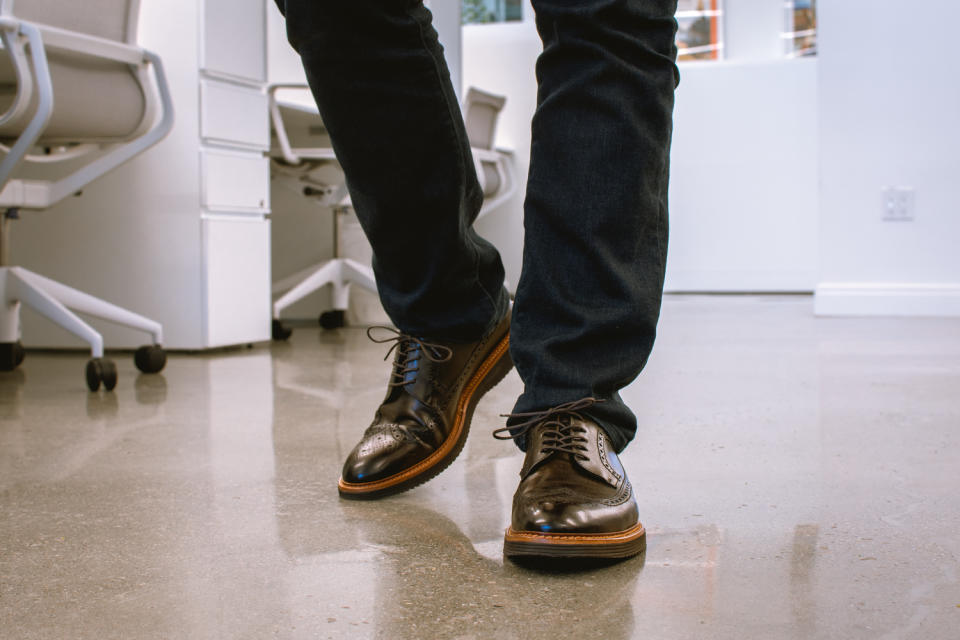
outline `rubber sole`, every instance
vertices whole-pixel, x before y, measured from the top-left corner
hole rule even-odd
[[[553,534],[540,532],[518,531],[508,528],[504,540],[504,555],[509,558],[626,558],[643,552],[646,548],[645,528],[639,523],[634,527],[625,531],[607,534],[583,534],[559,533]]]
[[[404,471],[379,481],[368,483],[349,483],[340,478],[338,482],[339,493],[342,498],[360,500],[376,499],[409,490],[431,479],[443,471],[457,458],[465,443],[475,408],[480,399],[500,382],[513,367],[509,352],[509,332],[490,352],[467,383],[458,401],[454,422],[450,435],[440,448],[422,461]]]

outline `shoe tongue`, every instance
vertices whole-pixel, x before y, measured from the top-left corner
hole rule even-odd
[[[541,424],[530,432],[526,444],[526,454],[522,468],[520,472],[521,478],[525,478],[549,461],[556,460],[569,460],[570,464],[574,464],[574,456],[566,452],[554,450],[544,446],[545,434],[552,431]]]
[[[582,452],[586,459],[567,452],[551,450],[543,451],[543,429],[538,429],[532,434],[527,443],[527,453],[520,473],[521,478],[525,478],[548,462],[558,458],[568,460],[570,464],[608,484],[613,487],[617,487],[624,476],[623,469],[604,433],[596,427],[588,428],[586,450]]]
[[[390,404],[402,399],[404,395],[409,395],[421,401],[424,399],[424,379],[428,377],[421,374],[421,370],[428,362],[423,356],[423,351],[421,347],[415,346],[408,353],[399,352],[395,357],[393,374],[391,379],[398,384],[389,386],[383,404]],[[403,384],[399,384],[397,371],[403,371]]]
[[[520,471],[521,479],[524,479],[541,466],[545,462],[553,456],[561,455],[557,452],[550,452],[546,453],[542,452],[540,446],[532,441],[527,443],[527,450],[523,465]]]

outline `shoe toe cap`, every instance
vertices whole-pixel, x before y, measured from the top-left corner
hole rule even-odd
[[[583,531],[585,526],[590,520],[588,509],[582,505],[566,503],[561,501],[547,500],[540,502],[525,505],[515,510],[514,517],[514,528],[519,530],[557,533]]]
[[[347,457],[342,470],[342,480],[353,485],[380,481],[408,468],[427,455],[420,444],[407,438],[399,428],[391,426],[366,435]]]
[[[546,533],[607,533],[625,530],[635,525],[638,520],[638,511],[635,502],[631,500],[618,505],[590,502],[584,503],[553,499],[545,499],[515,505],[512,521],[512,528],[517,531],[528,531]]]

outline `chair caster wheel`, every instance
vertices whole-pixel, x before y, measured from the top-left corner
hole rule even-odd
[[[322,328],[327,329],[333,329],[340,328],[345,326],[345,310],[332,310],[322,313],[319,317],[319,323]]]
[[[25,357],[25,350],[20,342],[10,342],[8,343],[0,343],[0,371],[12,371],[18,367],[23,361]]]
[[[139,348],[135,351],[134,358],[134,362],[139,371],[145,373],[158,373],[163,369],[166,363],[166,351],[159,345],[147,345]]]
[[[291,337],[293,330],[284,326],[280,320],[274,319],[272,322],[272,339],[278,341],[285,341]]]
[[[97,391],[102,383],[106,391],[110,391],[114,389],[117,383],[117,371],[115,363],[111,360],[103,358],[91,358],[86,365],[86,379],[88,388],[93,392]]]

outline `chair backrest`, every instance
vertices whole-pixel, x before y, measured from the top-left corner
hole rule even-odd
[[[506,97],[488,93],[470,86],[464,102],[464,118],[468,137],[471,147],[482,149],[493,149],[498,116],[506,101]]]
[[[136,42],[136,33],[140,4],[140,0],[1,0],[0,5],[3,14],[11,14],[21,19],[120,42],[132,44]]]
[[[280,102],[279,107],[285,131],[291,146],[300,149],[307,148],[311,149],[328,148],[332,146],[329,135],[316,109],[298,104]]]
[[[47,53],[54,90],[54,113],[39,142],[48,145],[76,142],[109,142],[133,137],[146,126],[147,104],[141,82],[129,65],[56,51]],[[140,0],[0,0],[3,13],[27,21],[129,44],[135,44]],[[7,55],[0,51],[0,114],[9,107],[18,89],[16,76]],[[7,141],[19,135],[33,112],[33,102],[30,111],[21,117],[0,126],[0,140]]]

